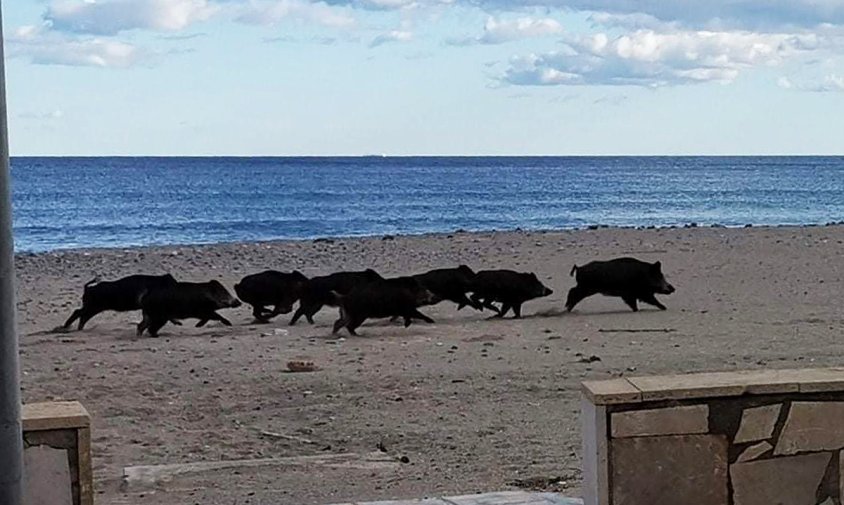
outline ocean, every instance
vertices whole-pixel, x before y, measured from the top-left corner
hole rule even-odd
[[[727,226],[823,224],[844,219],[844,157],[195,157],[16,157],[11,160],[16,252],[37,252],[73,248],[205,243],[441,232],[499,230],[573,229],[596,225],[621,226],[723,225]]]

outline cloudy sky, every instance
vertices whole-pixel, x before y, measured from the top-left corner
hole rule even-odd
[[[11,149],[14,155],[219,155],[446,154],[841,154],[844,150],[844,0],[52,0],[4,0],[3,7]]]

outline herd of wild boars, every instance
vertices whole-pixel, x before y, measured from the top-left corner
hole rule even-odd
[[[217,312],[221,309],[238,307],[244,303],[250,305],[256,322],[267,322],[275,316],[292,312],[295,304],[300,303],[289,323],[293,326],[303,316],[311,324],[314,315],[326,306],[339,308],[339,317],[332,326],[335,334],[343,328],[355,336],[356,329],[368,319],[389,318],[402,319],[406,328],[414,319],[434,323],[431,318],[420,312],[419,308],[447,301],[457,304],[457,311],[468,306],[480,311],[489,308],[500,319],[512,310],[514,318],[520,318],[524,302],[554,294],[534,274],[509,270],[482,270],[476,272],[464,264],[454,268],[437,269],[412,276],[385,278],[372,269],[341,272],[309,278],[299,272],[282,272],[270,270],[246,276],[234,286],[235,297],[217,280],[201,283],[177,281],[172,275],[133,275],[113,281],[91,281],[85,284],[81,308],[75,310],[63,326],[67,330],[78,319],[78,330],[82,330],[88,320],[103,311],[142,311],[142,320],[137,326],[137,336],[146,332],[154,338],[168,321],[179,326],[184,319],[198,319],[197,328],[213,320],[230,326],[231,322]],[[577,284],[569,290],[565,306],[568,312],[585,298],[597,294],[621,298],[635,312],[640,301],[665,310],[665,306],[655,298],[655,294],[671,294],[675,289],[664,278],[660,262],[649,263],[632,258],[620,258],[607,261],[594,261],[581,266],[575,265],[570,272]]]

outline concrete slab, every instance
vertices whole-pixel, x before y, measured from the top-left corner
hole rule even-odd
[[[368,470],[391,469],[401,465],[396,459],[379,452],[365,454],[351,453],[245,460],[231,460],[162,465],[125,467],[123,471],[123,482],[125,490],[130,490],[154,487],[163,482],[171,481],[179,476],[212,472],[221,470],[263,467],[315,467],[364,469]]]
[[[357,502],[350,504],[334,504],[337,505],[583,505],[583,500],[576,498],[572,498],[553,493],[514,491],[504,491],[479,494],[432,498],[367,502]]]
[[[68,451],[64,449],[56,449],[45,446],[37,446],[24,449],[25,485],[23,500],[24,505],[72,505],[71,478],[68,457]]]

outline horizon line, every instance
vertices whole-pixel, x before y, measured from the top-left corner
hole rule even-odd
[[[634,158],[737,158],[742,157],[749,158],[753,157],[757,158],[832,157],[844,157],[844,153],[839,154],[320,154],[300,155],[282,154],[276,155],[258,154],[254,155],[244,154],[95,154],[36,154],[10,155],[11,159],[18,158],[374,158],[378,159],[399,158],[621,158],[625,157]]]

